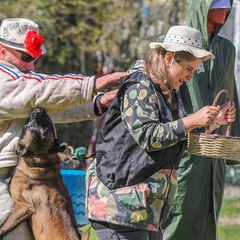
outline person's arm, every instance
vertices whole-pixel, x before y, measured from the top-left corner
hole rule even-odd
[[[191,115],[184,118],[183,119],[184,124],[188,133],[192,131],[195,128],[205,126],[209,126],[209,133],[213,132],[215,129],[220,127],[220,125],[225,125],[227,124],[235,121],[235,115],[236,109],[233,102],[229,101],[227,103],[220,106],[206,106],[201,109],[195,113]]]
[[[54,123],[70,123],[77,122],[81,121],[94,120],[101,116],[102,115],[97,115],[95,111],[94,110],[94,104],[93,102],[89,102],[91,103],[83,104],[79,105],[68,109],[63,111],[60,111],[56,113],[52,114],[50,114],[50,116]]]
[[[121,108],[122,112],[122,118],[125,125],[128,130],[140,147],[147,151],[155,151],[175,144],[179,141],[186,139],[187,135],[182,119],[176,121],[163,123],[161,120],[163,116],[159,115],[159,111],[158,104],[156,98],[153,93],[149,88],[142,84],[134,84],[127,89],[124,94]],[[161,106],[162,110],[161,113],[167,113],[168,109]]]
[[[29,116],[29,112],[34,108],[39,106],[44,108],[49,114],[59,112],[76,106],[80,104],[85,104],[93,100],[94,89],[96,90],[111,86],[112,83],[116,84],[115,80],[114,80],[126,75],[125,73],[118,73],[110,77],[100,79],[96,89],[95,82],[95,77],[86,77],[74,74],[61,76],[55,75],[50,76],[46,75],[32,73],[28,74],[23,74],[12,69],[7,66],[1,74],[0,89],[1,87],[0,98],[0,116],[2,120],[6,120],[18,118],[26,118]],[[9,70],[10,74],[5,69]]]

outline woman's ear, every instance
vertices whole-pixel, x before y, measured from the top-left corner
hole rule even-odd
[[[172,52],[167,52],[165,56],[165,63],[168,69],[169,67],[170,69],[170,67],[172,64],[174,60],[174,53]]]

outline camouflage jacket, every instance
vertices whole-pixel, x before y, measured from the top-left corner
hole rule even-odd
[[[182,154],[185,148],[187,135],[181,117],[185,116],[185,111],[183,107],[179,93],[175,93],[175,101],[171,104],[166,104],[160,91],[147,77],[139,77],[138,73],[132,75],[123,85],[113,103],[107,112],[101,129],[99,135],[96,148],[96,160],[88,169],[86,178],[87,186],[87,207],[88,217],[95,220],[117,224],[124,226],[147,230],[158,231],[168,215],[177,190],[176,169]]]

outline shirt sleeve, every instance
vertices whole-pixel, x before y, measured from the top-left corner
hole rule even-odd
[[[1,79],[0,84],[1,91],[0,92],[0,116],[1,120],[9,120],[19,118],[24,118],[28,117],[31,110],[36,107],[42,107],[50,114],[60,112],[77,106],[81,104],[86,104],[93,101],[93,92],[95,77],[87,77],[80,75],[76,75],[72,74],[60,76],[58,75],[51,75],[51,76],[40,74],[24,74],[18,73],[11,71],[15,74],[12,76],[5,72],[0,72]],[[79,109],[82,110],[81,106]]]
[[[54,123],[63,123],[76,122],[90,120],[94,120],[103,116],[107,109],[102,108],[100,103],[100,99],[104,94],[105,93],[100,93],[96,96],[95,96],[92,102],[86,104],[82,104],[75,107],[53,114],[51,114],[51,117]]]
[[[158,106],[159,102],[157,98],[153,91],[146,86],[138,83],[130,85],[124,93],[121,108],[122,119],[125,126],[133,137],[140,147],[147,151],[155,151],[164,148],[168,147],[175,144],[179,141],[187,139],[187,134],[182,119],[175,121],[163,122],[163,116],[161,116],[164,111],[161,111],[162,106]]]
[[[62,111],[52,114],[50,114],[51,118],[52,119],[54,123],[72,123],[81,121],[94,120],[102,116],[97,116],[94,110],[94,104],[95,103],[91,102],[90,103],[78,105],[78,106]]]

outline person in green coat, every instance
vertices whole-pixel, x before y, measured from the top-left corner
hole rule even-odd
[[[163,227],[164,240],[213,240],[218,239],[217,228],[217,224],[223,199],[226,173],[226,163],[236,163],[236,162],[197,156],[190,155],[186,150],[180,162],[177,172],[179,186],[177,196],[171,213]],[[231,136],[240,136],[239,119],[239,104],[234,74],[235,52],[235,47],[231,41],[217,35],[228,17],[230,13],[233,0],[190,0],[190,3],[186,18],[187,25],[197,29],[202,33],[203,41],[203,47],[214,54],[215,58],[204,62],[202,66],[194,74],[193,81],[189,81],[180,88],[185,108],[188,113],[192,113],[206,105],[212,105],[214,98],[221,89],[226,89],[229,93],[232,101],[234,101],[237,109],[235,122],[231,124]],[[225,134],[226,128],[221,127],[214,131],[218,134]],[[221,16],[223,20],[221,23]]]

